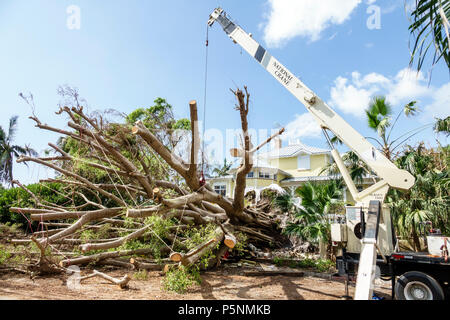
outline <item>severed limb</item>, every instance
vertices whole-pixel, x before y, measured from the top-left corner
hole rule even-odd
[[[118,247],[127,242],[134,239],[141,237],[151,226],[152,225],[148,225],[141,228],[137,230],[138,231],[133,232],[128,235],[112,241],[101,243],[89,243],[81,245],[80,244],[80,248],[83,253],[86,252],[96,250],[104,250]]]
[[[213,238],[200,245],[189,252],[182,257],[181,261],[180,261],[182,265],[187,266],[193,265],[196,262],[205,254],[215,249],[218,244],[222,241],[224,237],[224,233],[221,227],[215,229]]]
[[[142,248],[143,249],[129,250],[123,250],[108,252],[99,253],[88,256],[83,256],[71,259],[67,259],[60,261],[59,265],[62,267],[67,267],[73,265],[81,265],[99,261],[106,259],[126,256],[139,255],[148,255],[152,253],[152,249]],[[164,248],[161,250],[164,251]]]
[[[111,282],[116,285],[117,285],[122,289],[126,289],[131,278],[128,274],[126,275],[121,279],[117,279],[110,276],[104,273],[100,272],[96,270],[93,270],[93,273],[89,275],[80,278],[80,282],[87,279],[95,277],[100,277]]]
[[[135,269],[135,266],[130,263],[129,262],[117,259],[106,259],[98,262],[97,265],[107,266],[111,266],[120,268],[129,269]]]
[[[136,268],[134,269],[141,270],[158,271],[162,271],[164,267],[164,265],[156,263],[151,263],[139,261],[135,258],[131,258],[130,260],[130,264],[131,264]]]
[[[37,264],[29,266],[30,267],[28,269],[32,272],[36,272],[42,275],[45,274],[49,274],[60,273],[64,270],[61,268],[49,258],[46,255],[46,249],[33,235],[30,240],[33,241],[39,250],[40,252],[39,260]]]

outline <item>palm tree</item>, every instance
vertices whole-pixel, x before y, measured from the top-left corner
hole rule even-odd
[[[449,30],[450,28],[450,0],[416,0],[416,5],[414,10],[411,15],[412,17],[412,22],[409,28],[411,34],[415,36],[415,39],[412,51],[410,63],[412,65],[415,59],[417,59],[417,70],[420,71],[431,46],[434,52],[433,56],[432,65],[434,66],[442,57],[450,69],[450,54],[449,56],[450,34]]]
[[[294,211],[296,207],[295,204],[294,195],[288,192],[284,194],[279,195],[274,199],[274,203],[282,212],[286,212],[290,213]]]
[[[449,191],[450,181],[450,172],[448,168],[449,152],[449,147],[441,147],[437,150],[425,148],[422,142],[417,148],[407,147],[402,156],[398,158],[396,162],[397,166],[408,171],[416,177],[416,184],[410,190],[406,191],[391,190],[388,195],[387,202],[391,206],[393,219],[396,229],[400,235],[406,238],[412,238],[415,250],[420,252],[421,248],[419,238],[419,225],[426,221],[432,221],[434,228],[439,228],[446,235],[450,235],[450,213],[448,209],[450,206],[450,195]],[[440,163],[442,157],[448,161]]]
[[[449,116],[444,119],[437,118],[436,121],[434,128],[435,132],[438,133],[443,133],[448,137],[450,134],[450,116]]]
[[[217,167],[213,169],[213,173],[215,173],[217,177],[225,176],[229,173],[228,172],[231,168],[233,164],[227,162],[226,158],[225,157],[223,165],[221,167]]]
[[[362,185],[364,180],[364,176],[373,174],[370,169],[365,162],[361,160],[357,154],[353,151],[349,151],[342,155],[342,159],[344,163],[347,168],[352,179],[356,185]],[[336,176],[341,173],[335,162],[333,161],[321,169],[319,175],[325,174],[329,175]],[[343,142],[335,135],[330,138],[332,145],[343,145]]]
[[[294,214],[297,222],[293,223],[288,223],[284,231],[286,235],[296,235],[305,240],[315,243],[321,240],[326,244],[330,238],[330,226],[327,215],[332,207],[342,196],[341,188],[342,186],[341,182],[336,179],[324,184],[317,184],[308,182],[296,190],[297,195],[302,199],[301,203],[302,207],[297,210]]]
[[[356,185],[363,185],[364,176],[372,174],[366,163],[362,161],[354,151],[350,151],[345,153],[342,157],[342,159],[347,168],[352,179]],[[323,167],[319,173],[319,175],[325,174],[335,176],[337,176],[340,172],[335,162],[332,162]]]
[[[389,159],[391,159],[394,151],[410,138],[427,128],[431,126],[431,124],[424,125],[413,130],[409,131],[395,139],[391,139],[392,133],[401,115],[403,114],[407,117],[416,115],[419,111],[418,107],[416,107],[416,101],[413,101],[404,106],[397,115],[393,123],[392,121],[391,123],[393,112],[391,105],[386,101],[386,97],[382,96],[378,96],[373,98],[366,112],[368,127],[377,132],[381,140],[371,137],[367,138],[377,142],[385,156]]]
[[[13,163],[14,157],[17,158],[23,155],[27,154],[35,156],[38,154],[35,151],[27,146],[23,147],[17,145],[13,145],[13,141],[17,130],[17,124],[18,116],[14,116],[10,118],[8,133],[7,135],[0,125],[0,183],[8,183],[12,185],[13,177]]]

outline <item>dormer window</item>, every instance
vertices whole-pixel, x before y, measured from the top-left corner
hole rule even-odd
[[[310,155],[302,155],[298,156],[298,169],[301,170],[310,170]]]

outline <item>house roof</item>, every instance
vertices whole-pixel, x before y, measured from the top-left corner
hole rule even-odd
[[[303,177],[296,177],[283,179],[281,182],[283,183],[290,182],[298,182],[317,181],[323,181],[332,180],[338,178],[335,176],[307,176]]]
[[[342,174],[336,174],[334,175],[312,176],[296,177],[286,178],[279,182],[284,183],[300,182],[315,181],[324,181],[337,179],[343,176],[340,175]],[[363,180],[365,182],[370,182],[374,181],[372,179],[376,178],[376,176],[372,175],[364,175]]]
[[[271,165],[263,159],[260,159],[256,157],[253,160],[253,167],[251,168],[259,168],[274,169],[274,170],[279,168],[276,167]],[[230,172],[233,172],[237,170],[236,166],[235,168],[230,169]]]
[[[254,160],[253,167],[252,165],[252,169],[258,168],[262,169],[266,169],[271,172],[281,173],[285,175],[286,176],[292,176],[292,175],[277,167],[271,165],[263,159],[259,158],[260,157],[256,157],[252,160]],[[234,173],[239,168],[233,168],[229,170],[228,173]]]
[[[232,175],[227,175],[223,176],[210,176],[204,178],[207,180],[227,180],[232,179],[235,177]]]
[[[326,149],[319,148],[306,145],[300,142],[295,143],[278,149],[274,149],[269,152],[263,153],[259,155],[259,157],[272,159],[275,158],[283,158],[294,157],[302,153],[311,154],[309,155],[320,154],[326,154],[331,152]]]

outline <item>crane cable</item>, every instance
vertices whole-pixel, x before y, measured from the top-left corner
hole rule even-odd
[[[206,30],[205,55],[205,63],[204,86],[204,90],[203,113],[203,122],[202,127],[203,125],[202,131],[203,129],[202,136],[202,160],[201,171],[200,186],[201,186],[205,185],[206,181],[204,176],[205,164],[205,154],[204,156],[205,148],[205,144],[206,116],[207,94],[208,69],[208,59],[209,37],[209,25],[206,26]]]

